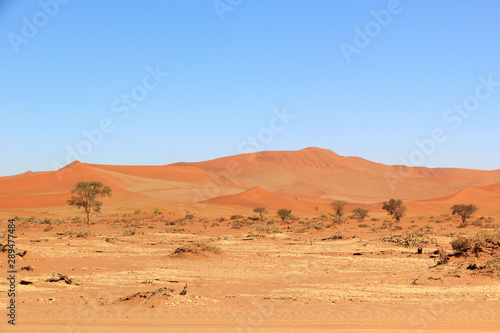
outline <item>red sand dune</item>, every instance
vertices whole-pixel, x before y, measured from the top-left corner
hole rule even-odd
[[[435,211],[450,212],[450,207],[456,204],[475,204],[479,209],[477,214],[484,215],[496,215],[500,214],[500,183],[481,187],[472,187],[466,188],[453,195],[448,196],[431,200],[417,201],[409,204],[409,207],[414,211],[427,211],[431,210]]]
[[[467,199],[459,196],[484,201],[478,204],[490,209],[497,205],[496,196],[500,182],[500,170],[491,171],[445,168],[432,168],[393,166],[376,163],[357,157],[344,157],[326,149],[308,148],[298,151],[269,151],[231,156],[198,163],[178,163],[161,166],[118,166],[81,163],[77,161],[57,171],[26,173],[14,176],[0,177],[0,207],[7,208],[27,207],[31,205],[65,206],[65,199],[76,182],[91,180],[101,181],[120,194],[120,201],[139,206],[159,201],[189,203],[201,202],[245,206],[257,204],[265,207],[280,208],[293,203],[297,210],[310,210],[334,200],[341,199],[352,203],[367,204],[379,203],[393,197],[407,201],[419,201],[415,207],[427,204],[431,207],[441,206],[452,201]],[[257,186],[267,190],[258,190],[244,191]],[[481,190],[468,189],[473,187]]]
[[[267,209],[278,209],[285,208],[300,211],[311,211],[315,209],[315,207],[321,205],[323,209],[328,209],[328,205],[303,200],[296,198],[267,191],[258,186],[234,195],[223,196],[203,201],[203,203],[230,206],[237,206],[253,208],[258,207],[263,207]]]

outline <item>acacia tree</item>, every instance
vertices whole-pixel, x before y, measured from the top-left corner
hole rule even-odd
[[[83,209],[87,216],[87,223],[90,228],[90,215],[92,212],[99,213],[101,209],[103,203],[97,200],[98,197],[104,197],[106,196],[111,197],[112,191],[110,187],[104,185],[100,182],[92,181],[94,182],[86,182],[82,181],[77,183],[71,192],[73,194],[71,198],[67,201],[68,205],[73,206],[79,209]]]
[[[257,212],[260,216],[260,220],[262,221],[264,217],[264,214],[266,214],[269,212],[263,207],[257,207],[253,210],[256,214]]]
[[[339,221],[341,221],[343,214],[344,216],[345,210],[345,206],[347,203],[346,201],[338,200],[335,201],[330,203],[334,211],[334,212],[337,216]]]
[[[399,199],[396,200],[391,198],[389,202],[384,202],[382,209],[387,211],[387,213],[391,216],[398,222],[399,222],[401,218],[405,215],[406,211],[406,206],[404,206],[403,201]]]
[[[277,211],[277,215],[281,218],[283,222],[289,218],[290,218],[292,211],[288,209],[280,209]]]
[[[478,207],[473,204],[468,205],[464,204],[456,204],[451,207],[452,213],[452,215],[457,215],[461,217],[462,221],[462,223],[465,223],[467,219],[471,217],[478,209]]]
[[[357,208],[353,210],[352,213],[354,213],[355,217],[359,218],[358,219],[358,220],[363,221],[365,217],[367,217],[369,213],[369,210],[361,208]]]

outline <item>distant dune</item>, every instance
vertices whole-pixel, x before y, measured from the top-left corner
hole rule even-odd
[[[357,157],[344,157],[328,150],[317,148],[309,148],[298,151],[269,151],[231,156],[203,162],[191,163],[178,163],[160,166],[119,166],[81,163],[77,161],[57,171],[37,172],[27,172],[16,176],[0,177],[0,208],[18,208],[64,206],[71,189],[78,181],[97,180],[109,185],[117,195],[114,200],[138,207],[160,202],[177,202],[185,204],[201,203],[219,205],[250,207],[262,206],[269,209],[288,208],[307,211],[312,210],[317,206],[326,207],[331,200],[341,199],[353,203],[369,205],[376,204],[393,197],[412,203],[415,209],[439,209],[457,202],[474,202],[486,212],[498,212],[500,192],[500,170],[490,171],[449,168],[434,168],[391,166],[373,162]]]
[[[280,209],[289,207],[299,211],[310,211],[314,210],[318,203],[307,201],[292,197],[267,191],[266,191],[260,187],[255,187],[238,194],[218,197],[204,201],[203,203],[221,205],[248,207],[263,207],[267,209]],[[328,208],[328,204],[321,204],[323,209]]]

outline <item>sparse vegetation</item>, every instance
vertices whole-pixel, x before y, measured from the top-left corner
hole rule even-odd
[[[208,252],[218,254],[222,253],[222,249],[216,245],[212,242],[202,240],[204,241],[196,241],[190,242],[177,248],[172,255],[181,256],[187,253],[198,254],[196,255],[203,254],[204,252]]]
[[[353,212],[355,218],[356,218],[360,221],[362,221],[368,216],[369,212],[369,210],[361,208],[357,208],[352,211],[352,214]]]
[[[462,223],[465,224],[467,219],[471,217],[478,209],[474,204],[468,204],[470,205],[462,204],[456,204],[451,207],[452,213],[452,215],[457,215],[462,219]]]
[[[283,222],[289,219],[291,216],[292,211],[288,209],[280,209],[277,211],[277,215],[281,218]]]
[[[340,221],[341,221],[343,216],[345,212],[345,205],[348,203],[345,201],[341,200],[337,200],[330,203],[330,205],[331,205],[335,215],[337,216],[337,220]]]
[[[393,199],[391,198],[389,202],[384,202],[382,209],[387,211],[388,214],[392,217],[398,222],[399,222],[401,218],[405,215],[406,211],[406,207],[400,199]]]
[[[262,221],[264,219],[264,215],[268,213],[268,211],[263,207],[255,207],[253,211],[258,214],[260,215],[260,220]]]
[[[67,201],[68,205],[73,206],[79,209],[83,209],[87,216],[87,224],[90,228],[90,213],[100,213],[103,202],[97,200],[98,197],[104,197],[106,196],[111,197],[112,191],[110,187],[104,185],[100,182],[92,181],[94,182],[82,182],[77,183],[71,192],[73,194],[71,198]]]

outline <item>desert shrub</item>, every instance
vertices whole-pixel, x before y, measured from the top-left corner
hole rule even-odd
[[[334,234],[330,237],[327,239],[336,240],[340,240],[344,238],[343,232],[340,230]]]
[[[165,231],[167,233],[176,233],[185,231],[185,229],[184,228],[180,228],[172,226],[168,226]]]
[[[394,223],[393,221],[385,220],[384,219],[382,226],[379,228],[384,229],[391,229]]]
[[[445,264],[449,261],[449,258],[447,253],[446,250],[442,249],[440,249],[438,253],[438,265]]]
[[[295,229],[293,232],[298,234],[306,232],[309,229],[305,227],[302,227]]]
[[[377,218],[373,217],[375,218],[371,218],[371,222],[372,221],[376,222],[380,220],[381,219]]]
[[[458,235],[458,236],[454,238],[451,242],[451,245],[454,252],[455,250],[455,254],[460,254],[468,252],[472,247],[472,246],[471,242],[469,238],[462,235]]]
[[[75,221],[77,221],[81,220],[81,217],[80,216],[76,216],[72,219]]]
[[[367,209],[359,208],[357,208],[352,211],[354,214],[353,213],[353,218],[357,218],[358,220],[362,221],[368,216],[369,212]]]
[[[358,227],[361,228],[368,228],[369,227],[368,224],[364,223],[358,224]]]
[[[132,227],[132,228],[124,230],[123,233],[124,236],[132,236],[136,234],[137,232],[136,228],[134,227]]]
[[[128,213],[123,213],[122,217],[131,217],[132,215],[133,214],[126,212]]]
[[[419,216],[419,218],[417,219],[422,220],[426,218],[427,217],[423,216]]]
[[[244,216],[236,214],[234,215],[233,215],[229,218],[232,220],[236,220],[245,218],[244,217]]]
[[[487,250],[492,253],[500,248],[500,232],[495,233],[484,231],[479,231],[477,234],[469,236],[464,236],[460,234],[455,236],[451,242],[452,248],[457,255],[473,253],[476,254]]]
[[[381,241],[391,242],[408,247],[414,247],[421,246],[428,243],[436,243],[434,238],[430,237],[430,233],[428,228],[423,227],[417,230],[409,230],[402,234],[386,237],[382,238]]]
[[[489,275],[496,275],[500,276],[500,255],[495,255],[488,260],[482,268],[481,266],[481,273]]]
[[[139,214],[143,211],[140,209],[136,209],[138,210],[135,210],[134,214]]]
[[[466,221],[464,221],[460,222],[457,226],[457,228],[464,228],[468,226],[470,224]]]
[[[318,230],[322,230],[323,228],[323,223],[321,222],[317,223],[315,223],[311,226],[315,229]]]
[[[478,226],[478,227],[482,227],[483,225],[483,221],[482,219],[478,219],[478,220],[471,222],[471,225]]]
[[[394,231],[401,230],[404,228],[400,225],[395,225],[393,229],[392,230]]]
[[[209,226],[212,227],[220,226],[220,224],[216,222],[214,222]]]
[[[218,254],[222,253],[222,249],[216,245],[212,242],[203,240],[204,241],[194,241],[183,245],[179,247],[174,251],[173,255],[181,256],[187,253],[199,254],[203,254],[204,252],[208,252]]]
[[[222,217],[221,218],[220,217],[218,221],[220,222],[222,222],[226,221],[226,218]]]
[[[259,224],[255,224],[251,226],[250,229],[252,232],[270,234],[277,233],[281,233],[281,228],[277,226],[272,224],[271,225],[265,224],[267,225]]]
[[[106,236],[105,241],[109,243],[114,244],[116,243],[118,239],[115,237],[107,237]]]
[[[53,226],[51,225],[47,225],[44,229],[45,232],[49,231],[53,229]]]
[[[251,216],[247,217],[248,220],[253,221],[258,221],[262,219],[258,216],[256,215]]]
[[[80,231],[75,234],[76,237],[85,238],[92,235],[89,231]]]
[[[248,221],[240,220],[233,220],[231,224],[231,228],[236,229],[240,229],[242,227],[247,226],[249,225]]]
[[[322,214],[321,217],[321,219],[327,219],[328,217],[328,215],[326,214]]]
[[[288,209],[280,209],[277,211],[277,215],[283,220],[281,221],[285,221],[289,219],[291,215],[292,211]]]
[[[196,217],[192,214],[186,214],[185,217],[185,219],[193,219]]]

